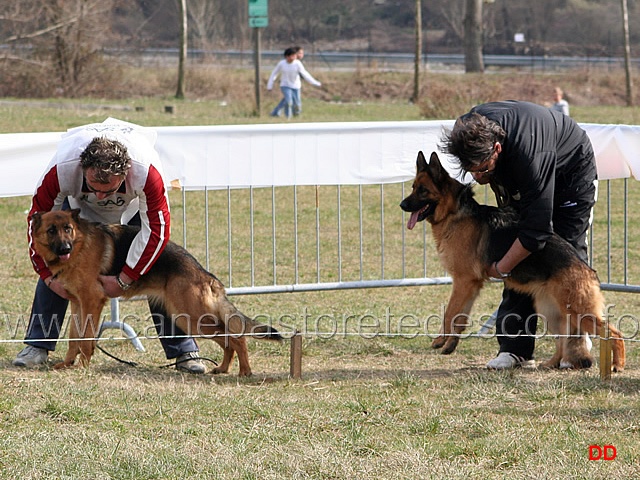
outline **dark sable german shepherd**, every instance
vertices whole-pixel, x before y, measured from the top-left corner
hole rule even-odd
[[[410,195],[401,202],[400,207],[411,214],[407,227],[412,230],[416,223],[425,219],[430,223],[440,260],[453,279],[453,288],[439,336],[434,339],[432,348],[442,348],[443,355],[453,353],[466,324],[457,320],[468,315],[487,277],[485,271],[486,266],[502,258],[516,237],[517,214],[513,211],[479,204],[475,201],[471,187],[452,179],[442,166],[436,154],[432,153],[429,165],[421,151],[417,159],[417,172]],[[603,318],[604,302],[596,272],[580,259],[573,247],[558,235],[553,235],[541,251],[533,253],[517,266],[505,281],[506,287],[531,295],[538,314],[546,321],[548,329],[552,334],[567,336],[556,340],[556,351],[553,357],[541,366],[549,368],[558,368],[561,362],[570,364],[575,368],[589,368],[593,361],[582,337],[585,333],[603,335]],[[622,371],[625,364],[625,346],[620,332],[609,324],[609,330],[612,337],[613,371]]]
[[[128,250],[140,228],[120,225],[102,225],[89,222],[79,217],[79,210],[36,213],[32,218],[32,232],[35,250],[46,262],[50,270],[71,295],[72,316],[69,347],[63,363],[57,364],[55,368],[71,367],[79,354],[82,366],[88,366],[95,347],[95,341],[80,339],[85,338],[97,338],[102,309],[108,300],[97,275],[116,275],[124,265]],[[227,299],[224,286],[216,277],[204,269],[192,255],[173,242],[169,242],[152,268],[129,288],[122,296],[128,298],[138,295],[147,295],[152,301],[160,303],[182,331],[195,335],[208,336],[224,349],[223,363],[212,372],[226,374],[235,352],[238,356],[240,376],[252,375],[244,334],[254,334],[261,339],[282,340],[280,334],[273,328],[260,324],[243,314]]]

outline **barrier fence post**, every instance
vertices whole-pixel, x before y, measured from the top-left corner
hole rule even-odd
[[[607,321],[605,321],[599,333],[600,337],[600,376],[601,380],[611,380],[612,351],[611,350],[611,340]]]
[[[291,338],[290,363],[290,378],[297,380],[301,379],[302,355],[302,336],[296,331]]]

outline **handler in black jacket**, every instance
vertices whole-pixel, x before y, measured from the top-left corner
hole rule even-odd
[[[553,231],[574,245],[583,260],[587,260],[587,233],[597,193],[597,174],[594,154],[588,135],[570,117],[535,104],[517,101],[504,101],[478,105],[468,113],[458,118],[452,130],[443,134],[441,150],[456,157],[462,169],[471,174],[477,183],[490,185],[496,196],[499,206],[512,205],[520,214],[518,237],[503,258],[488,267],[487,272],[493,278],[507,278],[514,267],[532,252],[541,250]],[[535,365],[533,358],[537,320],[531,297],[504,288],[503,298],[497,313],[496,330],[500,347],[498,356],[487,363],[489,369],[505,369]]]

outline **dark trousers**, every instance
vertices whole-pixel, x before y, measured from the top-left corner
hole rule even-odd
[[[52,351],[56,348],[57,339],[59,338],[69,302],[55,293],[40,279],[37,284],[31,311],[29,326],[25,338],[26,344]],[[149,302],[149,306],[156,331],[160,337],[174,335],[181,338],[159,338],[160,342],[168,359],[175,358],[187,352],[198,351],[198,347],[194,339],[190,337],[185,337],[185,333],[178,328],[164,309],[156,304]],[[129,223],[133,225],[140,223],[139,215],[135,215]]]
[[[526,360],[532,359],[535,345],[535,337],[538,318],[535,311],[531,297],[505,288],[503,292],[502,301],[498,309],[496,324],[496,333],[498,334],[499,352],[508,352],[522,357]],[[565,239],[575,247],[579,255],[584,261],[588,261],[587,234],[590,223],[592,210],[595,203],[596,189],[595,184],[586,184],[584,188],[568,192],[560,192],[556,194],[553,217],[554,232]]]

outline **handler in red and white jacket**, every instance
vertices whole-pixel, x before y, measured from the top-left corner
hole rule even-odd
[[[97,222],[141,225],[141,230],[130,247],[125,266],[117,276],[102,276],[105,293],[111,297],[117,297],[132,283],[149,270],[163,250],[170,237],[170,213],[167,193],[158,155],[154,148],[156,136],[155,131],[115,119],[108,119],[102,123],[87,125],[70,130],[62,138],[54,156],[37,186],[28,217],[29,226],[33,213],[70,208],[80,208],[82,218]],[[30,228],[28,234],[30,255],[35,271],[41,276],[37,286],[25,342],[26,346],[13,361],[13,365],[30,367],[46,363],[49,351],[54,350],[68,306],[67,293],[62,285],[54,278],[41,257],[34,251]],[[174,326],[164,309],[150,303],[151,313],[167,358],[177,358],[177,368],[194,373],[203,373],[205,369],[198,359],[198,348],[195,342]],[[167,336],[177,336],[183,338],[164,338]]]

